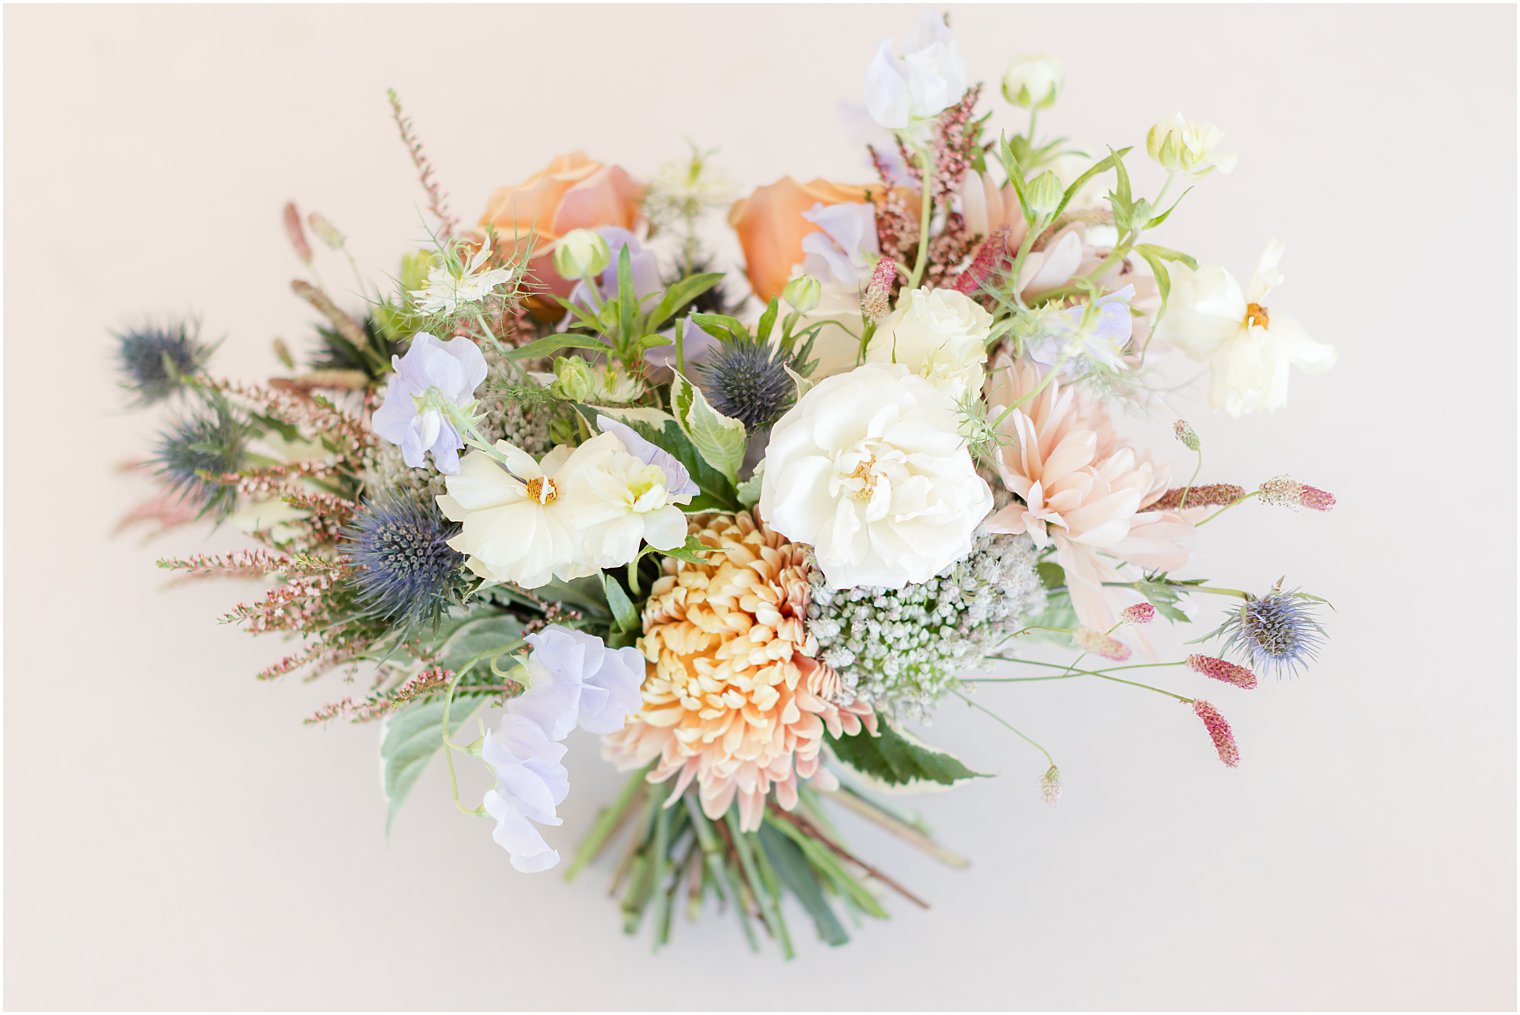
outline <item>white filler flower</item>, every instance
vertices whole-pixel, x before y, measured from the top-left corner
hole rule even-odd
[[[1222,268],[1206,267],[1193,271],[1179,264],[1172,269],[1170,298],[1160,331],[1167,341],[1195,360],[1209,363],[1211,371],[1210,404],[1234,416],[1277,409],[1286,403],[1291,366],[1309,373],[1324,373],[1334,365],[1338,356],[1332,346],[1315,341],[1295,320],[1266,306],[1267,294],[1283,280],[1278,268],[1283,252],[1283,246],[1274,240],[1264,252],[1247,290]]]
[[[835,590],[869,584],[894,589],[926,580],[970,552],[975,529],[992,508],[992,492],[977,473],[960,430],[956,399],[899,364],[872,364],[826,379],[808,391],[772,429],[758,510],[771,527],[794,540],[811,544],[828,585]]]
[[[923,288],[901,293],[896,309],[884,320],[872,338],[865,355],[868,362],[901,364],[958,400],[980,393],[985,376],[986,344],[993,322],[991,314],[967,296],[954,290]]]

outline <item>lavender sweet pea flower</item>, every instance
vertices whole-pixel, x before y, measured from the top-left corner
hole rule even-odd
[[[568,773],[561,761],[567,748],[549,738],[538,724],[526,717],[509,712],[501,717],[496,729],[485,735],[480,757],[496,771],[496,786],[484,795],[483,808],[497,822],[492,838],[509,853],[514,869],[532,874],[556,866],[560,856],[545,840],[536,826],[561,824],[556,808],[568,795]]]
[[[563,739],[577,725],[590,733],[605,734],[621,729],[628,716],[641,706],[640,690],[646,667],[643,655],[636,648],[609,649],[600,638],[555,624],[526,637],[533,649],[528,658],[530,688],[507,705],[509,712],[534,720],[553,741]]]
[[[1131,340],[1134,320],[1130,304],[1135,294],[1135,287],[1128,285],[1121,289],[1098,298],[1094,312],[1083,327],[1083,322],[1088,310],[1087,305],[1078,305],[1058,312],[1043,321],[1040,333],[1028,343],[1027,358],[1045,367],[1061,366],[1064,373],[1084,371],[1096,365],[1113,370],[1124,370],[1123,351]]]
[[[665,476],[666,492],[673,498],[694,497],[700,492],[698,486],[693,482],[687,469],[674,456],[645,439],[628,425],[600,414],[596,419],[599,431],[616,435],[629,453],[644,463],[656,465]]]
[[[459,450],[465,445],[455,426],[439,408],[423,404],[423,395],[434,390],[442,400],[461,407],[473,402],[476,389],[487,376],[487,366],[480,348],[468,338],[459,337],[444,342],[423,331],[415,335],[405,356],[393,357],[394,374],[389,380],[384,404],[373,414],[372,428],[379,437],[401,447],[404,462],[413,469],[425,466],[425,455],[431,452],[436,469],[447,475],[459,474]]]
[[[832,281],[847,289],[859,289],[870,275],[880,254],[874,210],[870,204],[846,203],[829,206],[818,203],[801,215],[804,219],[818,226],[820,230],[803,237],[802,246],[805,253],[804,272],[825,281]]]

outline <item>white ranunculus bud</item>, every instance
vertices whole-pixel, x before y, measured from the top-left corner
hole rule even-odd
[[[1064,70],[1060,62],[1052,55],[1018,57],[1012,62],[1002,81],[1002,94],[1010,104],[1025,108],[1044,108],[1054,104],[1064,83]]]
[[[835,589],[870,586],[896,589],[926,580],[971,552],[975,532],[992,507],[992,492],[979,476],[961,433],[961,416],[954,398],[898,364],[870,363],[825,379],[809,390],[771,430],[758,510],[770,526],[793,540],[811,544],[828,587]]]
[[[1146,146],[1148,155],[1164,169],[1197,178],[1217,169],[1221,173],[1229,173],[1235,165],[1235,157],[1218,154],[1217,149],[1224,136],[1217,126],[1187,121],[1179,111],[1172,118],[1157,123],[1148,131]]]
[[[820,281],[811,275],[801,275],[789,281],[782,291],[782,300],[798,312],[804,314],[809,313],[819,305],[822,289]]]
[[[953,35],[939,15],[927,12],[915,33],[900,51],[894,51],[892,39],[885,40],[867,71],[865,86],[866,106],[873,119],[882,126],[897,131],[905,131],[937,115],[961,99],[968,86],[966,69]]]
[[[883,321],[871,339],[866,355],[867,362],[901,364],[958,400],[980,391],[985,376],[986,344],[993,322],[991,315],[975,301],[955,290],[923,288],[901,292],[896,309]]]
[[[554,252],[554,262],[556,270],[564,279],[575,280],[597,276],[610,265],[611,253],[607,241],[593,229],[574,229],[561,238]]]

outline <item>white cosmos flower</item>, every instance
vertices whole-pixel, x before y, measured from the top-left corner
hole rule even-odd
[[[955,399],[899,364],[870,363],[819,382],[772,428],[758,509],[770,527],[796,541],[810,543],[829,586],[836,589],[870,585],[897,588],[929,578],[970,551],[975,530],[994,505],[990,489],[978,475],[959,429],[960,419]]]
[[[1277,269],[1283,253],[1283,246],[1275,240],[1267,246],[1246,291],[1224,268],[1210,267],[1191,270],[1182,265],[1173,266],[1168,307],[1160,328],[1166,340],[1195,360],[1209,363],[1211,370],[1210,403],[1234,416],[1257,411],[1273,411],[1286,403],[1290,366],[1312,373],[1321,373],[1333,367],[1338,357],[1333,347],[1316,341],[1292,318],[1265,305],[1268,293],[1283,281]]]
[[[512,280],[515,272],[509,268],[481,269],[493,253],[489,244],[483,244],[480,249],[463,268],[462,274],[457,275],[440,259],[436,259],[428,271],[427,286],[410,294],[417,300],[419,309],[426,314],[455,313],[461,305],[480,302],[498,287]]]
[[[923,288],[901,292],[896,309],[880,324],[866,351],[867,362],[902,364],[959,400],[980,392],[985,376],[986,344],[993,322],[991,315],[971,298],[954,290]]]
[[[697,490],[678,463],[622,426],[628,437],[606,431],[576,447],[558,446],[540,461],[503,440],[495,445],[505,463],[476,450],[463,457],[458,475],[446,477],[447,494],[437,499],[444,516],[462,523],[462,530],[448,544],[466,555],[469,570],[488,579],[536,589],[553,579],[569,580],[632,561],[644,540],[662,551],[684,544],[687,526],[680,505],[688,503]]]
[[[579,448],[557,447],[540,462],[504,440],[495,443],[507,466],[483,451],[471,451],[462,458],[458,474],[446,477],[447,494],[436,498],[440,508],[447,518],[462,523],[462,530],[448,544],[467,556],[469,570],[488,580],[512,582],[526,588],[538,588],[553,579],[568,580],[592,574],[598,569],[588,556],[572,513],[577,500],[586,496],[586,484],[575,480],[587,461],[576,457]]]
[[[900,131],[920,125],[960,100],[967,88],[967,73],[954,36],[940,15],[930,12],[924,15],[919,27],[900,53],[894,51],[892,39],[884,41],[868,69],[865,84],[866,106],[873,119],[883,127]]]

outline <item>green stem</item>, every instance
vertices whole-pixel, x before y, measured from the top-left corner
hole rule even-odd
[[[1179,499],[1178,508],[1179,511],[1185,507],[1187,498],[1192,489],[1201,470],[1203,462],[1203,457],[1201,448],[1195,453],[1197,459],[1195,467]]]
[[[1012,725],[992,711],[958,690],[953,690],[954,694],[970,706],[989,716],[1042,753],[1052,767],[1057,765],[1050,753],[1039,743]]]
[[[1261,491],[1257,490],[1250,493],[1226,505],[1196,524],[1195,528],[1204,525],[1213,520],[1232,508],[1258,495]]]
[[[965,678],[966,683],[1007,683],[1065,679],[1086,675],[1158,693],[1190,705],[1194,699],[1151,685],[1114,676],[1107,672],[1098,670],[1076,670],[1046,677],[976,678]],[[1011,659],[1004,657],[988,657],[1028,665],[1045,666],[1066,670],[1062,664],[1050,664],[1029,660]],[[1141,664],[1124,667],[1116,667],[1112,669],[1130,669],[1177,666],[1182,664],[1178,662]]]

